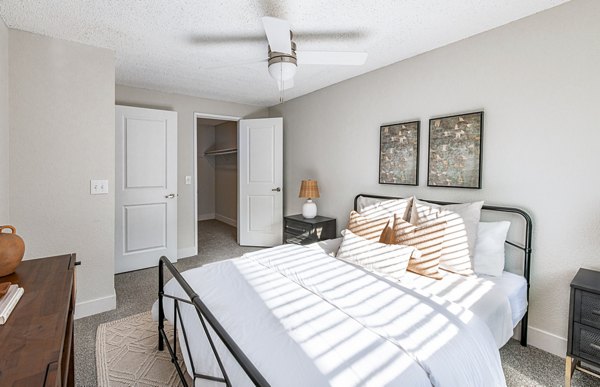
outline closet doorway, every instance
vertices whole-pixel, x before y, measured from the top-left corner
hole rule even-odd
[[[233,239],[237,244],[238,196],[238,163],[237,159],[238,137],[238,123],[240,117],[195,113],[195,139],[194,143],[196,158],[194,182],[195,180],[196,196],[195,200],[197,217],[195,235],[198,248],[198,232],[219,234],[217,238]]]

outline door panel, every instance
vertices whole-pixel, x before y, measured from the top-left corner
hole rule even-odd
[[[273,196],[249,196],[249,203],[248,207],[250,211],[249,218],[250,222],[249,229],[252,232],[266,232],[270,233],[275,230],[272,230],[273,224],[273,211],[275,203],[274,204]]]
[[[167,208],[166,203],[155,203],[155,204],[124,206],[125,214],[124,218],[125,242],[125,254],[135,252],[166,247],[167,215]]]
[[[269,127],[254,127],[250,126],[248,130],[249,152],[250,157],[248,158],[249,162],[249,178],[248,183],[256,183],[260,182],[271,183],[274,181],[273,148],[273,130]]]
[[[126,188],[151,187],[165,187],[166,181],[166,121],[157,121],[133,119],[127,118],[125,123],[126,151]]]
[[[115,249],[115,269],[117,273],[156,266],[160,255],[164,255],[176,262],[177,256],[177,112],[121,106],[116,106],[115,126],[116,132],[116,222]]]
[[[255,246],[274,246],[282,243],[282,224],[283,210],[282,206],[283,156],[283,135],[282,118],[243,120],[239,122],[238,160],[239,180],[239,215],[238,236],[240,245]]]

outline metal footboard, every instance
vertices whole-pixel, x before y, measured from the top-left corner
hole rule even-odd
[[[177,354],[177,331],[181,329],[188,357],[192,369],[190,370],[193,377],[193,385],[197,379],[202,379],[224,383],[227,386],[233,386],[224,367],[220,356],[216,349],[213,338],[207,326],[210,326],[253,383],[257,386],[269,386],[269,384],[221,325],[200,298],[166,257],[162,256],[159,261],[158,274],[159,287],[158,296],[159,307],[158,326],[158,350],[163,351],[166,343],[172,362],[175,366],[183,386],[189,386],[184,373],[180,366]],[[196,372],[193,359],[191,355],[188,340],[188,334],[182,320],[179,303],[186,303],[194,306],[201,324],[203,332],[206,336],[223,377],[207,375]],[[164,269],[165,265],[170,272],[188,296],[189,300],[183,299],[164,293]],[[164,311],[163,298],[172,299],[174,303],[173,312],[173,343],[172,346],[164,329],[165,315]],[[199,333],[195,330],[192,334]]]

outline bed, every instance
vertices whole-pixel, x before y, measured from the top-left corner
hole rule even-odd
[[[468,279],[451,273],[436,281],[409,272],[400,282],[333,257],[339,241],[333,240],[309,246],[284,245],[179,273],[164,256],[159,261],[159,297],[155,310],[158,321],[160,351],[166,346],[175,361],[179,344],[190,377],[195,385],[341,385],[429,385],[498,386],[505,385],[498,349],[511,337],[515,326],[521,321],[521,344],[526,345],[527,297],[531,243],[531,220],[527,214],[517,208],[485,206],[483,210],[516,214],[524,218],[523,243],[506,242],[522,252],[522,275],[505,272],[501,277]],[[174,324],[174,337],[167,337],[164,328],[165,317]],[[363,196],[373,200],[390,198],[371,195],[359,195],[355,200],[355,209]],[[174,361],[183,384],[188,386],[189,379]],[[175,278],[164,284],[165,267]]]

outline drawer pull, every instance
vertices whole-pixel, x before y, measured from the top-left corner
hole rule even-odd
[[[600,345],[593,343],[588,344],[591,346],[589,347],[591,347],[599,351],[600,351]]]
[[[600,310],[592,310],[591,314],[592,313],[594,315],[600,316]]]

